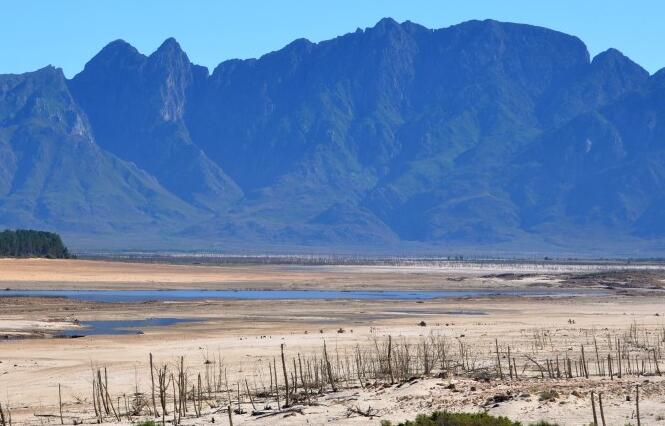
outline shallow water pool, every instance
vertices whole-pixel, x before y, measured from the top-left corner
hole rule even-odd
[[[154,301],[183,301],[221,299],[236,300],[426,300],[440,298],[453,298],[505,296],[541,296],[576,295],[572,293],[555,290],[477,290],[415,291],[391,291],[353,290],[346,291],[332,290],[210,290],[198,289],[176,290],[14,290],[8,289],[0,292],[0,297],[61,297],[90,302],[119,303],[133,302],[138,303]]]

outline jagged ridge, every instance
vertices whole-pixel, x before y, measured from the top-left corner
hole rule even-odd
[[[219,241],[303,245],[399,247],[405,243],[443,246],[530,247],[582,251],[607,242],[657,251],[665,230],[658,219],[665,213],[664,98],[663,71],[653,76],[613,48],[591,59],[584,43],[575,37],[540,27],[491,21],[472,21],[434,31],[413,23],[385,19],[373,27],[316,44],[302,39],[258,59],[224,61],[212,72],[191,63],[175,39],[169,39],[147,57],[122,40],[110,43],[70,82],[61,77],[37,78],[44,72],[0,77],[0,157],[7,166],[0,170],[0,224],[13,227],[37,224],[65,232],[81,221],[79,211],[89,212],[78,231],[123,230],[157,237],[198,238],[201,244]],[[43,189],[49,185],[58,189],[50,195]],[[101,166],[88,167],[93,156]]]

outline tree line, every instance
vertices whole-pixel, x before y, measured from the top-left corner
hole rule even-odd
[[[70,258],[70,253],[62,241],[60,236],[56,233],[33,230],[19,230],[7,230],[0,232],[0,257],[32,257],[55,258]]]

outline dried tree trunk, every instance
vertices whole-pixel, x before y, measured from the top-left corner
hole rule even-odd
[[[328,378],[333,392],[337,392],[337,389],[334,382],[331,365],[329,361],[325,339],[324,341],[324,357]]]
[[[500,358],[498,343],[498,339],[495,339],[496,356],[497,362],[497,366],[500,379],[502,380],[504,379],[502,371],[501,363]]]
[[[151,393],[152,403],[154,415],[155,419],[160,417],[159,413],[157,409],[155,397],[155,384],[154,377],[153,356],[151,352],[149,355],[150,372],[151,380]]]
[[[603,406],[602,401],[602,392],[599,392],[598,397],[599,406],[601,418],[602,426],[606,426],[606,425]]]
[[[284,351],[284,344],[280,344],[281,352],[281,358],[283,370],[283,374],[285,383],[285,407],[289,407],[289,387],[288,376],[286,366]]]
[[[639,385],[636,385],[636,412],[637,422],[637,426],[641,426],[640,414],[639,407]]]
[[[303,374],[302,360],[301,359],[300,354],[298,354],[298,361],[301,380],[302,386],[305,393],[307,399],[308,405],[311,405],[311,402],[308,388],[307,383]]]
[[[62,401],[61,390],[61,386],[62,385],[58,384],[58,389],[59,407],[59,414],[61,425],[64,425],[63,415],[62,410]]]
[[[591,391],[590,395],[591,399],[592,410],[593,416],[593,424],[594,426],[598,426],[596,410],[595,403],[594,395],[594,391]]]

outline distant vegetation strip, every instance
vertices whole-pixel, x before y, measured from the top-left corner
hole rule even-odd
[[[30,257],[53,258],[70,258],[70,253],[62,241],[60,236],[56,233],[33,230],[19,230],[7,230],[0,232],[0,257]]]
[[[77,258],[89,260],[118,261],[124,262],[217,265],[267,265],[362,266],[426,267],[455,269],[480,268],[495,271],[546,272],[562,272],[566,271],[585,272],[592,272],[612,270],[660,270],[665,268],[665,258],[608,258],[604,259],[580,258],[516,258],[447,256],[391,256],[316,254],[227,254],[220,252],[175,252],[146,251],[142,252],[122,251],[92,252],[81,251],[75,253]]]

